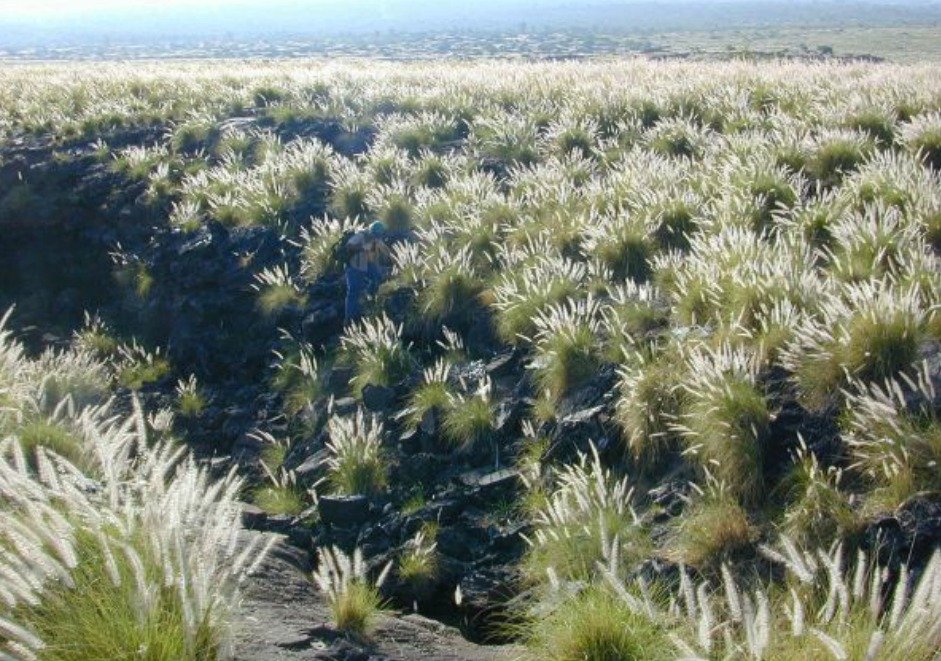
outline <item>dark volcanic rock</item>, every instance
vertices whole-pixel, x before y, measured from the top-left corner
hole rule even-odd
[[[320,301],[317,307],[310,310],[303,320],[301,325],[304,338],[314,344],[324,344],[342,331],[343,313],[339,304],[331,301]]]
[[[871,524],[864,533],[865,547],[877,552],[881,562],[896,565],[902,561],[916,567],[924,563],[935,549],[941,548],[941,493],[925,493],[911,497],[892,514],[878,519]]]
[[[242,512],[241,519],[244,527],[251,530],[265,530],[265,525],[267,520],[267,516],[266,512],[257,506],[246,503],[242,505]]]
[[[490,640],[499,639],[500,625],[506,621],[505,606],[518,592],[512,587],[517,584],[517,577],[511,568],[498,566],[484,570],[476,571],[464,577],[459,584],[459,592],[461,596],[459,607],[465,618],[466,625],[465,632],[471,640]]]
[[[327,524],[343,527],[362,524],[369,519],[369,500],[365,496],[357,495],[355,496],[320,496],[319,501],[319,510],[322,521]]]
[[[362,389],[362,399],[364,407],[371,412],[385,412],[391,407],[395,399],[395,390],[387,387],[368,384]]]

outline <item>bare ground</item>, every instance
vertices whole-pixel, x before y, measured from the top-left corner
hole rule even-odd
[[[343,661],[415,660],[486,661],[519,657],[522,650],[513,646],[483,646],[467,641],[457,629],[415,614],[385,613],[379,616],[369,644],[346,639],[331,626],[328,607],[304,572],[306,561],[304,553],[284,543],[278,543],[255,576],[250,579],[243,595],[242,606],[234,623],[235,657],[238,661],[299,660],[315,659]]]

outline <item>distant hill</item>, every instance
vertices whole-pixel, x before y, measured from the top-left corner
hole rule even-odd
[[[76,9],[36,19],[13,18],[0,14],[0,50],[107,42],[145,44],[162,40],[230,37],[268,39],[281,36],[308,37],[449,31],[501,31],[592,30],[601,33],[638,33],[778,26],[916,25],[941,22],[941,2],[934,0],[884,0],[875,3],[852,0],[619,0],[600,0],[589,4],[563,0],[482,0],[457,6],[435,0],[356,0],[257,1],[237,0],[227,3],[213,2],[193,7],[170,6],[79,13]]]

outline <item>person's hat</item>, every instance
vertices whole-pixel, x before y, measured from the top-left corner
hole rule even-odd
[[[384,223],[377,220],[372,223],[369,227],[370,233],[374,236],[379,236],[384,234],[386,229]]]

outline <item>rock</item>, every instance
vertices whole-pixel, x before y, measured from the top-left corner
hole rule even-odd
[[[334,401],[333,406],[333,410],[336,415],[342,416],[346,416],[354,414],[358,407],[358,401],[353,397],[343,397]]]
[[[513,570],[508,567],[495,567],[484,570],[475,571],[464,577],[459,584],[461,599],[460,610],[464,613],[470,628],[466,633],[472,641],[483,636],[493,636],[495,627],[493,625],[505,620],[506,616],[504,610],[506,603],[516,596],[514,585],[518,582]]]
[[[367,384],[362,391],[362,399],[364,407],[369,411],[374,412],[383,412],[389,410],[395,399],[395,390],[391,388],[383,386],[375,386],[371,384]]]
[[[312,549],[314,545],[314,534],[310,527],[303,525],[295,525],[290,528],[288,532],[288,538],[291,544],[302,549]]]
[[[579,452],[588,454],[592,443],[601,451],[605,450],[611,445],[612,441],[605,431],[604,423],[608,420],[608,407],[602,403],[591,407],[575,411],[560,419],[551,433],[552,443],[546,454],[546,460],[552,460],[568,458]]]
[[[491,547],[496,551],[517,551],[521,549],[525,543],[523,536],[528,535],[532,532],[532,525],[527,523],[516,523],[508,528],[500,531],[491,539]]]
[[[267,513],[260,508],[254,505],[246,503],[242,505],[241,518],[243,527],[247,529],[261,531],[266,529],[265,525],[267,520]]]
[[[294,470],[294,474],[297,479],[298,483],[304,486],[311,486],[317,481],[317,477],[326,459],[330,454],[325,450],[321,450],[311,455],[298,466]]]
[[[434,520],[443,525],[449,525],[455,522],[464,508],[464,503],[458,499],[443,499],[434,501],[424,507],[423,514],[427,513]]]
[[[520,424],[527,408],[526,402],[520,398],[514,398],[501,401],[498,407],[495,418],[495,427],[496,431],[507,434],[513,434]]]
[[[413,455],[424,450],[425,441],[424,440],[424,435],[418,428],[404,431],[399,439],[399,450],[406,455]]]
[[[481,547],[483,540],[481,535],[476,536],[472,535],[466,529],[455,527],[450,527],[439,531],[437,539],[437,549],[444,555],[463,561],[472,561],[483,550]]]
[[[497,343],[497,339],[494,333],[493,325],[488,314],[476,314],[465,335],[466,346],[470,352],[479,354],[488,352]]]
[[[401,458],[394,477],[401,484],[433,484],[439,482],[448,470],[448,466],[454,458],[424,452],[420,452],[413,455]]]
[[[262,441],[254,435],[246,433],[240,436],[233,446],[231,453],[234,460],[244,462],[250,462],[259,457],[264,445]],[[250,426],[250,419],[246,414],[248,412],[240,408],[234,407],[226,411],[229,423],[239,417],[243,417],[242,426],[246,428]]]
[[[291,446],[284,460],[284,467],[289,470],[297,470],[301,466],[309,462],[314,462],[326,456],[325,449],[325,443],[327,439],[327,435],[325,430],[321,430],[321,432],[315,435],[300,439]],[[306,471],[314,470],[314,466],[307,466]]]
[[[353,376],[353,368],[346,366],[334,366],[331,370],[326,380],[328,389],[338,392],[344,392],[348,389],[350,381]]]
[[[301,323],[302,333],[306,340],[315,344],[324,344],[341,331],[343,322],[343,313],[335,303],[328,301],[308,312]]]
[[[334,495],[330,496],[320,496],[318,505],[321,521],[326,524],[344,527],[362,524],[369,519],[369,502],[367,497],[362,495],[346,496]]]
[[[466,486],[474,488],[470,499],[480,506],[485,506],[489,503],[510,498],[520,484],[520,472],[516,469],[508,468],[489,472],[473,471],[465,473],[458,477],[458,482]]]
[[[915,568],[927,561],[933,551],[941,546],[941,493],[927,493],[914,495],[901,505],[893,514],[879,518],[868,527],[864,534],[864,547],[877,551],[881,562],[894,565],[903,562]]]
[[[501,353],[487,363],[485,369],[488,375],[494,378],[505,376],[513,372],[518,366],[518,356],[515,349]]]
[[[288,535],[292,527],[295,518],[291,515],[279,514],[277,515],[268,515],[266,523],[266,530],[284,535]]]
[[[328,661],[384,661],[387,657],[372,654],[364,649],[358,646],[350,640],[345,638],[336,638],[327,649],[317,653],[313,658]]]
[[[425,412],[419,424],[419,428],[423,434],[433,440],[437,436],[439,428],[439,415],[436,408],[432,408]],[[430,448],[424,448],[427,450]]]
[[[665,516],[665,518],[671,518],[679,515],[688,501],[688,495],[691,488],[688,481],[676,479],[666,482],[648,491],[648,495],[652,504],[661,507],[661,511],[654,523],[661,523],[659,516]]]

